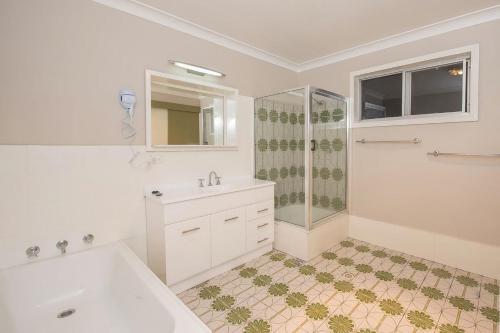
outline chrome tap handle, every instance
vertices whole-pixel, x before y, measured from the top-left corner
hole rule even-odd
[[[26,249],[26,251],[25,251],[28,258],[31,258],[38,257],[38,255],[40,251],[40,247],[36,245],[34,246],[32,246]]]
[[[198,178],[199,186],[201,188],[205,187],[204,186],[204,183],[205,179],[203,178]]]
[[[208,181],[208,186],[213,186],[212,180],[212,176],[213,174],[216,179],[218,177],[216,172],[215,171],[211,171],[209,174],[208,179],[209,183]]]
[[[56,248],[58,248],[61,252],[61,254],[65,254],[66,253],[66,249],[68,245],[68,241],[66,240],[61,240],[63,241],[58,241],[56,244]]]
[[[86,243],[88,244],[92,244],[92,241],[93,243],[95,237],[94,236],[93,234],[86,234],[83,238],[82,240]]]
[[[216,185],[220,185],[222,183],[220,181],[222,177],[216,177]]]

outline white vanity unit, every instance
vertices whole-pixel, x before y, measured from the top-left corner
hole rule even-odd
[[[175,292],[181,292],[223,272],[231,269],[271,250],[274,237],[274,182],[245,178],[230,181],[223,185],[206,186],[202,188],[184,187],[165,187],[159,186],[148,188],[146,198],[148,258],[148,266]],[[163,195],[157,196],[151,194],[151,190],[158,190]]]

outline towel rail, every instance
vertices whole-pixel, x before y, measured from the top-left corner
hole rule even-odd
[[[410,140],[367,140],[363,138],[364,139],[356,140],[357,143],[364,143],[362,144],[369,143],[408,143],[417,144],[422,142],[423,141],[419,138],[415,138]]]
[[[428,152],[427,155],[431,155],[436,157],[443,156],[452,156],[471,157],[488,157],[499,158],[500,156],[500,154],[481,154],[461,153],[457,153],[441,152],[437,150],[436,150],[432,152]]]

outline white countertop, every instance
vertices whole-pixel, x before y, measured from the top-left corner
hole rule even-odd
[[[275,183],[271,181],[260,180],[258,179],[246,177],[240,178],[223,179],[221,185],[206,186],[202,188],[195,186],[192,184],[181,184],[175,185],[167,184],[146,186],[145,197],[151,200],[157,201],[163,204],[167,204],[184,201],[219,195],[241,191],[269,186],[273,186]],[[160,191],[163,196],[154,196],[151,192],[155,190]]]

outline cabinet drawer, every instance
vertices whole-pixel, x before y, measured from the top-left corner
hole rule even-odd
[[[247,206],[246,210],[246,214],[247,220],[251,220],[264,216],[270,215],[274,215],[274,200],[269,200],[261,202],[251,205]]]
[[[211,224],[212,246],[212,266],[214,267],[220,264],[228,261],[245,253],[246,230],[245,221],[245,207],[224,211],[210,216]]]
[[[211,268],[210,226],[210,220],[208,216],[205,216],[170,225],[165,227],[166,279],[167,285],[173,284]]]
[[[246,222],[247,230],[247,251],[250,251],[265,245],[272,243],[274,240],[274,219],[273,215],[269,215],[257,219],[251,220]]]

